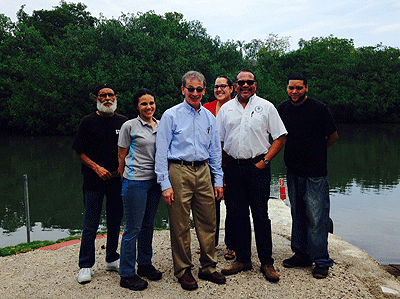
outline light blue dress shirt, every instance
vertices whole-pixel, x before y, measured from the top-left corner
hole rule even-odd
[[[172,187],[169,179],[168,168],[168,159],[172,159],[190,161],[203,161],[208,159],[208,163],[214,176],[215,187],[223,187],[223,174],[221,166],[222,154],[220,139],[215,117],[206,109],[202,107],[197,111],[184,100],[183,103],[177,105],[165,111],[160,121],[157,133],[156,144],[155,170],[157,177],[157,182],[161,185],[162,191]]]

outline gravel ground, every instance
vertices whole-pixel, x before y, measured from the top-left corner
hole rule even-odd
[[[199,288],[194,291],[186,291],[182,289],[174,276],[169,236],[169,231],[156,231],[154,237],[154,252],[153,263],[163,274],[162,280],[155,282],[150,281],[147,290],[136,292],[119,287],[119,273],[104,271],[105,253],[105,239],[96,240],[96,261],[92,282],[82,285],[77,283],[79,244],[64,247],[57,250],[38,250],[18,255],[0,258],[0,298],[126,298],[214,298],[279,298],[400,298],[400,281],[385,271],[381,265],[364,251],[347,243],[335,235],[329,235],[329,252],[335,263],[326,279],[319,280],[312,278],[311,269],[287,269],[282,266],[282,261],[292,255],[290,248],[290,210],[280,200],[270,199],[270,217],[272,222],[275,266],[280,273],[281,278],[278,283],[270,283],[262,275],[253,237],[253,270],[227,277],[227,285],[218,285],[202,280],[198,281]],[[223,229],[220,236],[221,244],[217,247],[218,259],[218,271],[232,263],[224,259]],[[192,231],[192,247],[194,267],[193,274],[197,278],[199,263],[195,249],[199,246],[193,228]]]

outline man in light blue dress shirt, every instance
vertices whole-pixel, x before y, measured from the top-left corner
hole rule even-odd
[[[192,264],[190,241],[190,209],[192,209],[196,232],[200,245],[200,261],[199,278],[220,284],[225,284],[225,277],[216,271],[217,257],[214,243],[216,227],[215,198],[220,199],[223,193],[223,173],[221,167],[222,154],[219,133],[217,129],[216,120],[212,113],[202,107],[201,100],[205,93],[206,82],[203,74],[195,71],[189,71],[182,77],[182,93],[185,98],[183,102],[165,111],[159,125],[156,142],[155,170],[158,182],[161,186],[163,197],[168,206],[172,251],[174,266],[174,273],[183,289],[192,290],[198,288],[197,283],[191,273]],[[214,189],[212,185],[210,169],[214,176]]]

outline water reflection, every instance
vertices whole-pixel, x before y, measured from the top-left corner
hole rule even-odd
[[[68,231],[69,235],[80,234],[83,222],[84,212],[82,193],[82,176],[80,172],[80,164],[71,149],[73,137],[60,137],[56,136],[38,137],[12,136],[0,136],[0,153],[1,157],[0,164],[0,190],[8,190],[1,193],[0,208],[0,222],[1,234],[0,247],[15,245],[21,242],[15,238],[13,233],[26,225],[26,220],[24,202],[23,174],[27,174],[28,178],[31,226],[33,231],[31,240],[42,240],[34,236],[39,226],[34,223],[40,223],[40,230],[49,232],[47,240],[56,240],[63,237],[56,232],[63,230]],[[166,226],[167,210],[161,202],[155,225],[162,228]],[[103,209],[100,230],[106,226],[105,209]]]
[[[396,264],[400,264],[400,256],[398,250],[400,247],[400,219],[399,215],[400,209],[400,185],[389,189],[382,189],[379,191],[375,189],[368,189],[361,186],[354,182],[351,187],[349,194],[335,193],[331,195],[331,215],[335,223],[335,233],[350,243],[363,249],[380,262],[384,264],[392,263]]]
[[[76,191],[81,189],[81,183],[78,164],[70,148],[71,144],[71,138],[49,137],[2,136],[0,146],[0,154],[2,158],[0,163],[2,171],[0,175],[1,189],[9,191],[2,194],[0,210],[0,223],[2,228],[9,232],[16,231],[20,226],[25,225],[25,216],[23,192],[23,175],[28,174],[28,181],[30,202],[31,226],[36,222],[40,222],[44,228],[51,228],[55,226],[67,229],[77,229],[81,227],[83,209],[82,202],[82,196]]]
[[[400,134],[400,124],[375,124],[343,125],[338,125],[339,139],[337,143],[333,147],[329,149],[329,178],[331,189],[337,192],[346,194],[350,192],[354,182],[364,190],[373,189],[378,192],[398,185],[400,176],[400,165],[399,161],[400,155],[400,142],[398,137]]]
[[[400,140],[400,124],[338,124],[339,139],[335,145],[328,150],[328,168],[331,198],[331,217],[334,222],[334,233],[350,243],[366,251],[380,262],[386,264],[391,263],[400,264],[400,256],[398,250],[400,246]],[[273,179],[277,185],[279,176],[284,177],[285,172],[282,152],[273,160]]]
[[[399,221],[400,207],[400,137],[400,124],[366,124],[348,125],[338,125],[339,140],[328,152],[328,167],[331,196],[331,217],[335,223],[335,233],[351,243],[365,250],[381,262],[400,262],[400,257],[389,248],[400,248],[400,225]],[[4,190],[0,198],[0,247],[22,243],[13,237],[25,224],[25,212],[23,202],[23,175],[28,174],[31,217],[31,227],[40,222],[40,230],[45,231],[49,237],[44,239],[53,240],[61,238],[58,234],[62,230],[70,235],[81,233],[83,218],[82,180],[79,163],[71,149],[73,137],[38,137],[0,136],[0,170],[0,190]],[[285,176],[285,168],[282,151],[272,162],[272,183],[278,185],[278,179]],[[167,207],[162,199],[156,219],[156,227],[165,227],[167,223]],[[102,228],[106,225],[103,211],[102,220]]]
[[[360,125],[338,125],[340,137],[336,145],[329,149],[329,173],[331,189],[331,216],[335,222],[335,233],[350,243],[363,249],[380,262],[384,264],[393,263],[400,264],[400,256],[397,249],[400,248],[400,164],[400,124],[362,124]]]

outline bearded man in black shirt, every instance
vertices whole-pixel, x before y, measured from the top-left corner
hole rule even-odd
[[[107,226],[106,271],[119,271],[119,256],[117,252],[121,221],[123,214],[123,206],[121,194],[121,178],[117,176],[118,162],[118,150],[117,143],[121,126],[127,120],[125,116],[115,113],[118,95],[116,90],[111,84],[101,84],[93,90],[94,98],[97,104],[97,110],[82,119],[72,147],[82,164],[82,173],[84,178],[83,187],[83,194],[85,210],[84,224],[79,257],[79,263],[80,271],[77,278],[79,283],[91,282],[92,268],[95,262],[95,240],[102,210],[104,195],[107,199],[106,206]]]

